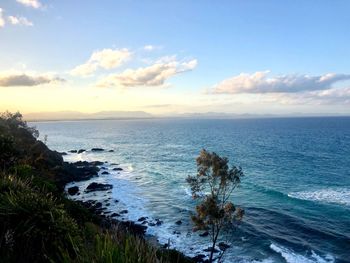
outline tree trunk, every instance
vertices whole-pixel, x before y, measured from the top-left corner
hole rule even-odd
[[[217,232],[214,237],[213,241],[210,255],[209,259],[209,263],[212,263],[213,261],[213,259],[214,251],[217,240],[219,232],[219,228],[217,231]]]

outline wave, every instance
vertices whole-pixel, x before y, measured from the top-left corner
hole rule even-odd
[[[330,255],[326,255],[325,258],[322,257],[311,250],[311,254],[310,256],[306,256],[298,254],[291,250],[284,247],[283,246],[272,243],[270,247],[273,251],[279,254],[284,258],[287,263],[330,263],[335,261],[334,257]]]
[[[333,203],[350,206],[350,189],[341,188],[339,189],[334,189],[328,188],[326,189],[322,189],[314,191],[309,191],[293,192],[288,194],[288,196],[293,198],[312,201],[316,201],[329,203]]]

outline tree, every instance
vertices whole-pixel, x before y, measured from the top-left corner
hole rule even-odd
[[[213,262],[213,256],[219,235],[223,227],[234,226],[241,220],[244,214],[244,210],[235,206],[230,200],[231,194],[241,182],[241,177],[244,175],[241,167],[232,166],[230,169],[228,165],[229,160],[225,157],[223,158],[213,152],[211,153],[203,149],[196,160],[197,164],[197,176],[188,176],[187,181],[190,185],[193,198],[200,201],[196,208],[196,213],[191,217],[194,224],[194,231],[201,230],[205,230],[209,232],[212,244],[209,258],[209,262]]]
[[[23,120],[23,118],[22,114],[18,112],[14,113],[13,113],[6,111],[7,112],[0,113],[0,131],[6,127],[12,131],[18,129],[22,129],[20,128],[27,130],[36,140],[39,136],[39,131],[34,127],[29,127],[26,121]]]

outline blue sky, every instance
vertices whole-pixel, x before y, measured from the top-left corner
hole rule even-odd
[[[36,111],[76,110],[89,112],[103,110],[145,110],[160,114],[167,113],[218,111],[242,113],[283,113],[294,112],[317,113],[350,113],[350,59],[350,36],[347,32],[350,24],[350,1],[148,1],[83,1],[1,0],[0,5],[3,23],[0,29],[0,99],[3,108],[27,112]],[[72,74],[73,69],[88,62],[94,52],[100,56],[122,55],[128,57],[121,62],[101,66],[101,60],[95,61],[93,73],[85,74]],[[41,77],[48,79],[42,83],[38,81],[24,83],[15,79],[20,76],[36,80]],[[126,49],[128,54],[116,53],[97,53],[104,50],[115,52]],[[168,105],[153,109],[151,105]],[[24,96],[18,100],[18,93]],[[24,100],[31,98],[31,104]]]

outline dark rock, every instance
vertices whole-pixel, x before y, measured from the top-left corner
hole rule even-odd
[[[109,190],[113,188],[113,185],[109,184],[104,184],[93,182],[94,183],[89,184],[85,191],[85,192],[100,191],[104,191]]]
[[[141,217],[136,221],[140,222],[144,221],[148,219],[148,217]]]
[[[110,206],[110,203],[106,203],[106,207]]]
[[[111,214],[111,217],[119,217],[121,215],[118,213],[115,213]]]
[[[197,263],[202,262],[203,262],[206,257],[204,254],[201,254],[197,255],[191,259],[195,262],[199,262]]]
[[[117,168],[113,168],[113,171],[123,171],[123,169],[119,167],[115,167]]]
[[[175,224],[180,225],[183,223],[181,222],[183,221],[179,220],[175,222]]]
[[[91,151],[94,152],[100,152],[105,150],[102,148],[92,148]]]
[[[182,234],[178,231],[173,231],[173,234],[178,235]]]
[[[107,152],[114,152],[114,150],[110,150]]]
[[[90,163],[86,161],[79,161],[72,163],[78,167],[89,166],[90,166]]]
[[[117,203],[120,201],[118,200],[113,201],[116,203]]]
[[[104,164],[103,162],[99,161],[94,161],[90,162],[90,164],[96,166],[100,166]]]
[[[119,164],[115,163],[111,163],[111,165],[115,165],[114,166]]]
[[[124,210],[120,211],[121,214],[125,214],[128,213],[128,210]]]
[[[86,151],[85,149],[81,149],[77,151],[78,154],[82,153]]]
[[[208,231],[204,232],[198,235],[201,237],[206,237],[210,234],[207,232]]]
[[[131,221],[126,221],[124,222],[120,222],[120,225],[125,226],[127,230],[133,234],[140,236],[142,236],[146,233],[147,227],[147,226],[137,224]]]
[[[156,226],[156,224],[152,222],[148,223],[149,226]]]
[[[60,152],[59,154],[63,156],[69,155],[65,152]]]
[[[87,180],[93,177],[98,175],[99,168],[86,161],[79,161],[72,164],[68,163],[63,163],[63,167],[66,172],[65,174],[69,174],[69,177],[70,175],[72,181],[80,181]]]
[[[163,221],[159,220],[160,219],[155,219],[156,221],[156,225],[158,226],[162,225]]]
[[[218,245],[218,246],[221,251],[225,251],[226,249],[230,248],[230,245],[227,244],[223,242],[220,242]]]
[[[103,207],[102,206],[102,203],[101,202],[97,202],[94,206],[96,209],[99,208]]]
[[[75,186],[68,188],[68,194],[73,195],[77,194],[79,191],[79,187],[78,186]]]
[[[77,153],[77,150],[71,150],[68,152],[73,153]]]
[[[108,168],[106,167],[100,167],[101,170],[108,170]]]
[[[212,251],[212,247],[209,247],[203,250],[205,252],[211,252]],[[215,248],[214,247],[214,251],[212,252],[216,253],[221,252]]]
[[[105,175],[111,174],[109,173],[110,172],[104,171],[100,174]]]

